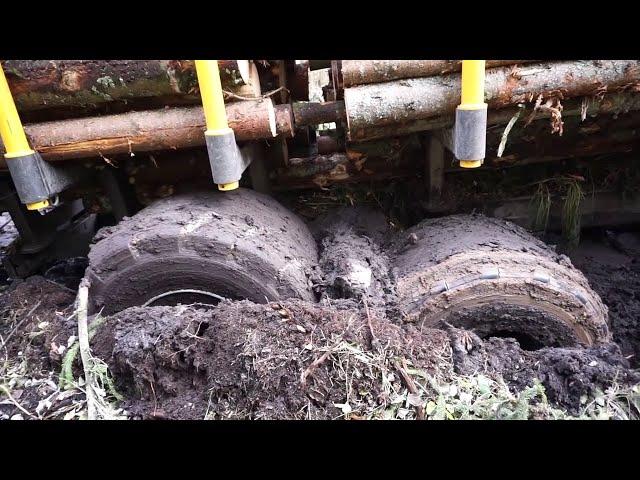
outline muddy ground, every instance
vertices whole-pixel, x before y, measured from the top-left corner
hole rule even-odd
[[[587,401],[608,387],[640,383],[638,356],[640,349],[640,253],[637,233],[590,231],[571,257],[608,307],[614,342],[590,348],[545,348],[525,351],[514,338],[480,338],[472,332],[452,327],[435,329],[398,321],[387,278],[388,259],[378,246],[385,240],[379,217],[372,224],[356,225],[358,248],[354,249],[342,235],[328,235],[320,221],[312,228],[320,243],[320,265],[325,272],[319,305],[297,300],[260,305],[249,302],[224,302],[215,308],[193,306],[130,308],[107,319],[91,342],[94,354],[106,361],[114,377],[117,390],[126,397],[121,404],[131,418],[199,419],[204,418],[415,418],[423,399],[415,385],[430,381],[447,382],[456,376],[482,374],[503,380],[515,394],[541,380],[549,402],[575,416]],[[78,409],[79,393],[61,391],[58,380],[62,359],[75,334],[75,320],[71,316],[75,291],[68,287],[74,268],[57,267],[45,278],[38,276],[6,286],[0,296],[0,336],[2,340],[3,380],[13,393],[13,402],[0,395],[0,418],[30,418],[16,404],[36,418],[61,418]],[[75,376],[82,374],[76,363]],[[365,264],[374,273],[366,274]]]

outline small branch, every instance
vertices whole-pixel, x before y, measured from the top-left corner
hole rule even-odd
[[[2,231],[6,225],[7,226],[12,221],[10,217],[9,220],[0,226],[0,231]]]
[[[500,158],[502,155],[506,146],[508,136],[511,130],[522,113],[525,107],[521,106],[520,105],[519,109],[510,120],[507,125],[502,135],[501,141],[499,145],[497,153],[497,157]]]
[[[331,355],[336,348],[339,342],[337,342],[321,356],[312,362],[310,366],[302,372],[300,379],[303,386],[306,386],[306,380],[309,375],[318,367],[325,362],[327,358]]]
[[[394,365],[402,377],[405,384],[410,393],[414,395],[418,395],[419,393],[414,381],[406,371],[408,368],[404,359],[402,359],[402,367],[397,360],[394,360]],[[416,406],[416,416],[418,420],[424,420],[424,414],[421,406]]]
[[[11,394],[7,387],[3,386],[5,385],[0,385],[0,389],[6,394],[8,398],[19,410],[27,415],[32,418],[37,419],[38,417],[32,414],[19,404]]]
[[[364,305],[367,318],[367,324],[371,335],[370,346],[372,350],[376,349],[377,350],[379,346],[378,340],[373,330],[372,324],[372,320],[370,312],[367,301],[365,296],[363,296],[362,299]]]
[[[306,386],[306,381],[309,375],[311,375],[315,369],[322,365],[341,343],[345,335],[349,329],[351,325],[351,320],[353,320],[352,316],[344,332],[337,338],[332,347],[331,347],[322,355],[318,358],[312,362],[310,366],[302,372],[300,379],[302,386]]]
[[[239,100],[255,100],[261,98],[267,98],[274,95],[280,91],[285,90],[289,94],[289,90],[283,86],[264,94],[259,97],[248,97],[240,96],[228,91],[224,90],[222,92],[229,98],[233,98]]]
[[[85,380],[87,407],[87,416],[90,421],[96,419],[96,411],[95,394],[93,390],[93,379],[92,368],[93,364],[90,351],[87,320],[88,296],[89,280],[83,279],[78,290],[77,305],[78,329],[78,336],[79,348],[85,376]]]
[[[37,308],[41,305],[42,301],[38,301],[34,307],[21,319],[2,342],[2,346],[5,347],[10,339],[24,322],[34,313]]]

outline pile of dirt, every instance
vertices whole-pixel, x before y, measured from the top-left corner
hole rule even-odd
[[[327,419],[343,417],[360,418],[372,412],[382,413],[391,403],[395,395],[404,388],[401,365],[408,365],[434,375],[451,371],[448,339],[444,331],[420,332],[412,326],[402,328],[383,319],[375,311],[360,309],[354,302],[346,300],[317,305],[299,301],[261,305],[248,302],[223,302],[210,311],[186,306],[142,308],[130,308],[108,319],[93,340],[95,354],[107,361],[116,380],[116,386],[130,399],[123,407],[133,414],[148,417],[175,418]],[[347,414],[344,405],[349,405]]]
[[[93,340],[96,355],[108,363],[121,392],[129,399],[123,407],[133,414],[145,418],[251,418],[286,419],[387,418],[398,399],[413,393],[407,377],[423,378],[425,374],[446,382],[454,372],[465,375],[480,373],[503,378],[516,393],[531,385],[536,377],[546,388],[549,400],[575,414],[587,397],[614,384],[625,385],[640,382],[640,375],[632,371],[616,345],[611,344],[590,348],[547,348],[535,351],[524,351],[514,339],[491,338],[484,341],[471,332],[454,328],[448,330],[422,329],[412,323],[394,324],[386,319],[382,309],[367,309],[352,301],[342,300],[320,305],[297,301],[260,305],[249,302],[224,302],[211,311],[184,306],[173,307],[131,308],[109,318]]]
[[[62,392],[58,386],[58,375],[62,358],[67,349],[69,338],[75,334],[76,328],[75,320],[71,319],[75,295],[74,291],[39,276],[34,276],[23,281],[15,282],[0,295],[0,355],[4,360],[0,366],[0,385],[11,392],[12,400],[2,398],[0,405],[0,418],[46,418],[52,410],[67,409],[78,392]],[[29,412],[28,416],[22,409]]]
[[[640,367],[640,234],[626,233],[619,235],[611,233],[594,232],[589,236],[584,237],[579,246],[571,255],[572,261],[585,275],[589,280],[591,287],[599,294],[609,311],[609,327],[615,341],[634,367]]]
[[[640,373],[630,369],[629,363],[622,354],[618,345],[614,343],[603,344],[589,348],[544,348],[532,351],[522,349],[518,342],[512,338],[490,338],[483,341],[472,332],[453,328],[449,330],[456,374],[469,375],[480,373],[501,376],[510,387],[518,392],[533,384],[535,378],[544,385],[546,394],[550,402],[564,408],[573,415],[578,415],[586,400],[595,394],[598,390],[602,391],[613,385],[633,385],[640,382]]]
[[[49,368],[60,361],[61,357],[57,352],[60,345],[66,345],[68,338],[75,333],[76,325],[75,320],[69,318],[73,310],[72,305],[75,299],[75,292],[40,276],[34,276],[15,283],[12,287],[0,295],[0,335],[3,339],[3,345],[9,357],[22,356],[32,365],[37,368]]]

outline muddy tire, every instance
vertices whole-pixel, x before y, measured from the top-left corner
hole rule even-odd
[[[101,229],[96,236],[89,255],[89,265],[86,274],[91,283],[90,300],[92,312],[102,309],[104,314],[110,314],[135,305],[142,305],[156,297],[153,304],[191,303],[210,300],[215,297],[197,292],[209,292],[217,296],[234,299],[248,299],[259,303],[286,298],[314,299],[309,280],[310,271],[317,263],[316,245],[305,224],[273,199],[250,190],[240,189],[233,192],[201,192],[175,196],[160,200],[115,226]]]
[[[499,336],[516,338],[524,348],[535,349],[547,346],[593,345],[610,339],[607,323],[607,310],[598,295],[592,290],[583,274],[574,267],[566,256],[557,254],[553,249],[510,222],[476,215],[456,215],[437,219],[427,220],[401,234],[394,246],[392,254],[398,299],[401,310],[408,320],[423,322],[424,326],[452,325],[474,330],[480,337]]]

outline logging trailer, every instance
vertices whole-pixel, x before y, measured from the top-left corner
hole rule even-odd
[[[424,218],[432,218],[401,232],[389,249],[393,291],[403,318],[436,324],[443,320],[487,333],[515,336],[532,345],[592,344],[609,339],[606,307],[569,261],[511,222],[537,230],[561,230],[570,243],[584,226],[614,226],[638,221],[637,172],[632,156],[638,142],[640,61],[443,60],[359,61],[269,60],[115,61],[5,61],[0,76],[0,131],[4,156],[0,163],[0,212],[8,211],[20,235],[3,257],[4,267],[14,279],[34,274],[61,258],[89,255],[90,310],[110,314],[132,306],[202,302],[212,304],[226,298],[263,302],[291,298],[318,301],[312,273],[318,264],[318,244],[304,221],[273,198],[358,189],[384,192],[385,206],[408,226]],[[310,98],[310,78],[323,78],[321,102]],[[489,216],[456,216],[471,211]]]

